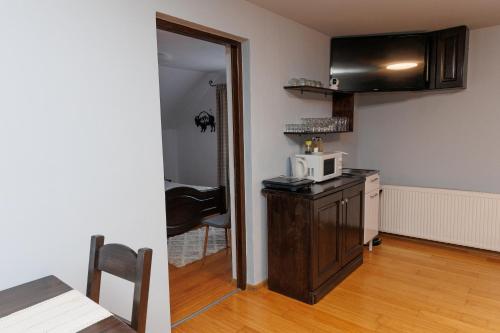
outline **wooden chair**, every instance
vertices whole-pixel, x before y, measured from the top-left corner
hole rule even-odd
[[[131,322],[118,316],[117,317],[139,333],[145,333],[148,299],[152,254],[152,250],[148,248],[141,248],[137,253],[125,245],[117,244],[108,244],[104,245],[104,236],[98,235],[91,236],[90,257],[88,271],[87,292],[87,296],[98,304],[100,295],[101,273],[103,271],[134,283],[133,305]]]
[[[203,253],[202,262],[204,264],[208,246],[208,236],[210,227],[220,228],[224,228],[225,234],[226,250],[230,250],[229,231],[231,227],[231,222],[228,214],[219,215],[209,218],[202,220],[202,225],[205,226],[205,235]]]

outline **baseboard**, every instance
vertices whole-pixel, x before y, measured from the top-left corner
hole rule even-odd
[[[247,290],[253,291],[258,290],[262,288],[266,288],[267,286],[267,279],[259,283],[254,285],[248,284],[247,285]]]
[[[459,250],[470,253],[478,254],[481,255],[496,258],[500,258],[500,252],[493,251],[453,244],[436,241],[419,238],[408,236],[384,232],[380,232],[379,237],[385,237],[404,240],[444,248]]]

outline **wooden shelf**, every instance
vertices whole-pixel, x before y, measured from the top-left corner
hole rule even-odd
[[[318,132],[314,132],[310,131],[306,132],[290,132],[284,131],[283,133],[287,135],[323,135],[332,134],[349,133],[353,131],[336,131]]]
[[[334,90],[329,88],[321,87],[317,87],[301,85],[299,86],[284,86],[284,90],[297,91],[303,93],[305,92],[318,94],[322,94],[325,96],[329,96],[342,95],[351,94],[351,93]]]
[[[285,132],[285,134],[319,134],[340,133],[353,132],[354,108],[354,93],[349,92],[345,92],[322,87],[302,86],[284,86],[284,90],[295,92],[300,92],[301,95],[305,92],[324,95],[326,97],[332,97],[332,116],[349,117],[349,131],[343,132],[313,133],[307,133]]]

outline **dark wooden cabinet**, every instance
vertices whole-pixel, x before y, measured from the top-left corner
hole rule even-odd
[[[311,304],[315,303],[332,289],[354,270],[362,264],[363,246],[363,214],[364,182],[363,178],[350,178],[334,180],[330,184],[314,185],[311,193],[296,193],[265,189],[268,213],[268,283],[269,289],[305,302]]]
[[[466,88],[467,82],[468,50],[468,39],[469,31],[466,26],[461,26],[433,32],[431,35],[431,60],[429,63],[431,68],[430,83],[430,89],[460,88]]]

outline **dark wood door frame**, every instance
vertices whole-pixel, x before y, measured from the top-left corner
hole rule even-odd
[[[232,97],[233,141],[234,166],[235,210],[236,257],[237,269],[237,287],[243,290],[246,289],[246,260],[245,215],[245,193],[244,170],[244,149],[243,126],[242,70],[242,53],[241,42],[232,39],[189,27],[160,18],[156,18],[157,29],[163,30],[223,45],[230,48],[231,56],[231,75]]]

